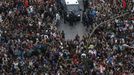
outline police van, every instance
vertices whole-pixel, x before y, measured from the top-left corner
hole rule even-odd
[[[80,5],[78,1],[79,0],[61,0],[62,2],[61,3],[63,4],[66,14],[67,12],[66,18],[67,16],[68,20],[73,19],[73,21],[80,21],[81,13]]]

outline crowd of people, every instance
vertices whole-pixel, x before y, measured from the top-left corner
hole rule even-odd
[[[8,1],[4,0],[0,2],[0,75],[123,75],[127,75],[134,74],[134,22],[133,18],[129,19],[126,17],[118,18],[113,21],[108,22],[99,27],[95,32],[92,37],[90,43],[89,40],[88,35],[83,36],[81,40],[78,34],[76,38],[72,40],[65,40],[65,36],[64,31],[60,32],[57,28],[55,23],[56,17],[60,12],[59,8],[57,4],[58,0],[41,0],[44,2],[35,2],[39,0],[18,0]],[[97,5],[91,6],[89,5],[94,12],[97,8],[97,14],[91,14],[94,21],[92,22],[100,22],[110,18],[113,14],[118,13],[113,11],[110,5],[105,10],[104,7],[108,5],[107,2],[102,2],[103,8],[100,8],[101,2]],[[109,8],[109,12],[105,11]],[[106,12],[101,12],[102,9]]]
[[[84,8],[86,10],[82,11],[84,12],[83,15],[83,24],[86,26],[91,28],[92,30],[93,28],[89,26],[92,26],[94,22],[95,23],[100,24],[100,23],[110,19],[110,18],[114,18],[114,17],[118,16],[127,12],[133,12],[134,7],[132,6],[134,5],[132,0],[125,0],[125,1],[126,3],[127,4],[123,6],[123,3],[119,1],[122,1],[120,0],[90,0],[89,1],[88,5],[87,2]],[[84,0],[87,1],[88,1],[88,0]],[[121,0],[123,1],[124,1],[124,0]]]

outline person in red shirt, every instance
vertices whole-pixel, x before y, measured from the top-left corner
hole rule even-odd
[[[77,55],[73,55],[73,59],[72,59],[74,64],[78,64],[79,63]]]
[[[29,6],[29,1],[28,0],[24,0],[24,4],[26,8],[27,7]]]

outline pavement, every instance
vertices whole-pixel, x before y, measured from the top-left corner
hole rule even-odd
[[[65,34],[65,39],[67,40],[71,40],[76,38],[74,37],[78,34],[80,37],[81,40],[83,36],[84,35],[88,32],[86,32],[86,28],[84,27],[82,23],[80,23],[80,22],[75,25],[72,26],[68,24],[63,23],[63,21],[60,22],[62,23],[58,26],[58,30],[61,31],[63,30]]]

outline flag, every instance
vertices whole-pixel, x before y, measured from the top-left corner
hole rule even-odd
[[[126,0],[122,0],[123,9],[126,9],[127,5]]]

